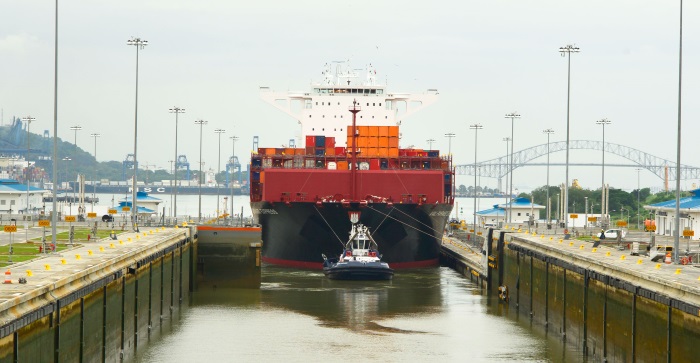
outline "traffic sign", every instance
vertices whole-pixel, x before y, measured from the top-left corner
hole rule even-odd
[[[74,222],[76,221],[76,217],[74,216],[65,216],[65,221],[68,222]]]
[[[108,214],[113,215],[113,214],[117,214],[117,210],[115,209],[109,209],[108,212]]]
[[[4,227],[4,231],[7,232],[17,232],[17,226],[15,225],[7,225],[5,226]]]
[[[588,217],[588,221],[591,222],[595,222],[597,221],[597,217]]]
[[[38,223],[39,226],[44,227],[49,227],[50,225],[50,221],[48,220],[39,220]]]
[[[578,218],[578,214],[570,214],[570,218],[572,219],[576,219]]]
[[[683,230],[683,236],[686,237],[690,237],[694,236],[694,230]]]
[[[125,207],[122,207],[122,211],[130,211],[131,209],[131,208],[127,206],[123,206]]]
[[[625,227],[629,224],[625,221],[617,221],[616,225],[620,227]]]
[[[88,218],[93,218],[97,217],[97,213],[92,212],[88,212],[87,215]]]

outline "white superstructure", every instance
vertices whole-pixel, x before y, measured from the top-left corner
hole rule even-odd
[[[266,87],[260,88],[262,99],[296,119],[301,126],[301,140],[307,135],[321,135],[335,137],[336,146],[346,146],[347,129],[352,121],[352,116],[347,110],[352,107],[354,99],[358,101],[361,108],[356,120],[358,126],[397,126],[402,119],[435,102],[438,94],[437,90],[431,89],[422,94],[396,93],[388,93],[385,86],[376,84],[377,72],[370,64],[367,68],[365,82],[357,82],[358,74],[346,62],[337,64],[334,73],[330,64],[326,64],[321,83],[312,84],[311,92],[275,92]]]

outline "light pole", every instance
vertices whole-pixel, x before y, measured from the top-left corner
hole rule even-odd
[[[58,0],[55,0],[55,12],[54,16],[55,20],[54,33],[54,67],[53,112],[53,137],[52,160],[52,184],[53,182],[52,199],[51,232],[52,235],[51,240],[55,247],[57,242],[56,237],[57,233],[56,226],[58,220],[56,211],[57,207],[57,195],[58,173],[59,162],[58,155],[58,143],[57,139],[58,121],[57,122],[58,99],[57,95],[58,91]]]
[[[475,131],[475,140],[474,145],[475,149],[474,168],[474,208],[473,227],[476,233],[476,224],[477,202],[477,196],[478,198],[477,189],[477,177],[478,173],[477,168],[477,140],[478,130],[484,127],[480,124],[473,124],[468,127]]]
[[[551,218],[550,220],[551,213],[549,203],[549,177],[550,155],[550,135],[554,133],[554,129],[549,128],[542,131],[547,135],[547,169],[546,173],[547,187],[546,193],[547,207],[547,216],[546,214],[548,228],[550,224]]]
[[[217,177],[220,173],[220,164],[221,142],[221,134],[226,132],[225,131],[224,129],[215,129],[214,132],[218,134],[218,157],[217,168],[218,166]],[[217,217],[217,225],[218,223],[218,218],[220,214],[219,211],[220,202],[219,197],[219,184],[215,177],[215,182],[217,186],[217,203],[216,207]]]
[[[641,168],[637,168],[635,169],[637,172],[638,176],[638,180],[637,199],[637,228],[639,231],[640,227],[640,196],[641,192],[640,187],[640,173],[642,170]]]
[[[601,205],[601,216],[604,224],[607,220],[606,205],[607,205],[605,195],[606,195],[605,188],[605,177],[604,179],[605,171],[605,126],[610,124],[612,122],[609,120],[604,118],[595,122],[602,126],[602,143],[601,147],[602,153],[602,186],[601,190],[602,194]]]
[[[174,170],[173,178],[175,184],[170,195],[174,195],[173,210],[174,224],[177,224],[177,199],[178,179],[177,175],[178,167],[178,154],[177,150],[178,138],[178,117],[180,113],[185,113],[185,109],[175,106],[168,111],[175,114],[175,147]]]
[[[171,189],[171,207],[170,215],[171,219],[173,215],[173,202],[174,192],[173,194]],[[174,160],[169,160],[170,166],[171,167],[170,170],[173,174],[174,176],[174,164],[177,162]],[[171,188],[172,188],[172,182],[171,184]]]
[[[201,223],[201,215],[202,217],[201,208],[201,196],[202,174],[202,129],[204,124],[207,124],[207,121],[199,119],[201,120],[195,120],[195,124],[198,124],[200,127],[199,163],[198,182],[198,223]]]
[[[446,133],[444,136],[448,138],[448,155],[452,156],[451,155],[451,139],[455,137],[457,135],[453,133]]]
[[[21,119],[27,123],[26,131],[27,145],[27,153],[26,157],[27,167],[26,177],[27,187],[27,194],[26,213],[29,214],[29,197],[30,189],[29,182],[30,174],[29,169],[30,163],[29,165],[30,145],[30,135],[29,130],[31,122],[35,121],[35,117],[27,116]]]
[[[502,140],[506,142],[506,171],[510,170],[510,164],[509,157],[510,154],[509,150],[511,137],[506,137]],[[507,193],[509,184],[508,178],[509,174],[506,174],[506,184],[504,190],[502,190],[502,193]],[[504,223],[509,223],[508,216],[505,212],[504,215]],[[508,198],[505,202],[508,203]]]
[[[93,181],[93,198],[91,204],[91,212],[94,212],[94,203],[96,195],[96,173],[98,164],[96,156],[96,142],[97,138],[101,136],[99,133],[92,133],[90,136],[94,138],[94,154],[96,165],[95,169],[93,171],[93,176],[94,174]]]
[[[231,136],[230,138],[232,141],[232,149],[231,168],[232,170],[229,176],[229,186],[231,190],[231,210],[230,214],[231,220],[231,225],[233,225],[234,219],[233,221],[234,209],[233,211],[234,203],[234,191],[233,184],[235,169],[235,143],[239,138],[236,136]]]
[[[432,150],[432,145],[434,141],[435,143],[435,140],[431,138],[431,139],[426,140],[427,143],[428,141],[429,146],[429,150]]]
[[[138,232],[137,189],[137,169],[138,171],[137,146],[138,120],[138,94],[139,50],[143,49],[148,43],[148,41],[137,37],[131,37],[133,38],[127,41],[127,45],[133,45],[136,49],[136,61],[135,84],[135,101],[134,134],[134,173],[132,183],[132,204],[131,208],[132,224],[134,231]]]
[[[504,116],[511,119],[511,135],[510,139],[511,144],[510,153],[510,188],[508,197],[509,201],[509,210],[508,208],[509,219],[512,223],[512,200],[513,178],[514,162],[513,158],[514,146],[514,119],[522,117],[517,112],[513,112]]]
[[[559,51],[562,57],[568,56],[567,79],[567,105],[566,128],[566,166],[565,177],[566,185],[565,183],[564,208],[565,230],[568,231],[568,208],[569,174],[569,154],[570,132],[570,84],[571,54],[580,52],[579,48],[573,45],[567,45],[559,48]],[[568,239],[568,235],[564,237]]]
[[[74,131],[74,146],[78,147],[77,146],[77,132],[83,129],[82,128],[82,127],[78,125],[74,126],[72,126],[71,125],[70,130]]]
[[[585,216],[584,223],[584,229],[587,229],[588,219],[588,197],[584,197],[585,204],[584,207],[584,212]]]
[[[680,222],[680,190],[681,160],[681,139],[682,101],[682,49],[683,39],[682,35],[683,23],[683,0],[680,1],[679,42],[679,60],[678,83],[678,90],[677,131],[677,149],[676,172],[675,214],[674,243],[673,247],[674,261],[679,264]]]

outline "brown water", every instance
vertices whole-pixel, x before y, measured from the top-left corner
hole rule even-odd
[[[303,271],[264,265],[261,289],[207,289],[194,292],[190,305],[182,309],[180,316],[165,326],[137,356],[137,362],[257,362],[261,361],[306,362],[349,360],[359,362],[584,362],[581,351],[563,344],[558,336],[547,336],[541,327],[531,326],[527,318],[515,318],[513,313],[506,315],[504,307],[493,297],[488,296],[462,276],[447,268],[398,271],[391,282],[345,282],[327,280],[320,271]]]

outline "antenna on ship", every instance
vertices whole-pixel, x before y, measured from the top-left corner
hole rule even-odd
[[[355,98],[353,101],[353,106],[349,107],[349,110],[352,114],[352,126],[351,133],[352,131],[351,152],[351,200],[354,201],[356,200],[356,171],[357,167],[356,154],[356,139],[357,135],[356,126],[356,114],[362,110]]]

